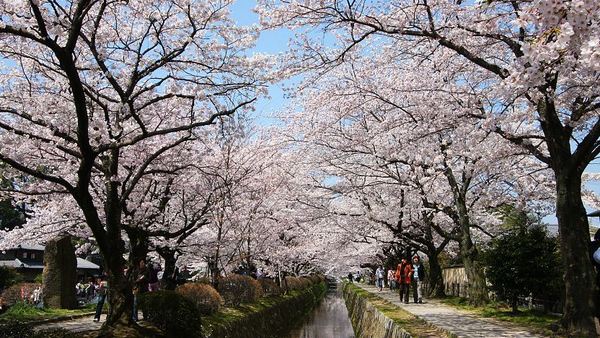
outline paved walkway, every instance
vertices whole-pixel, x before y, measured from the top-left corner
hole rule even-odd
[[[68,330],[72,332],[83,332],[99,330],[104,322],[106,315],[103,314],[101,322],[93,322],[93,315],[68,320],[42,324],[34,326],[35,331],[50,329],[62,328]]]
[[[360,284],[355,284],[366,290],[392,303],[409,312],[435,326],[448,331],[454,334],[458,337],[473,338],[537,338],[542,336],[533,334],[522,329],[511,326],[510,324],[491,319],[478,317],[472,314],[457,309],[434,300],[424,300],[424,304],[417,304],[413,303],[405,304],[400,301],[398,293],[387,290],[380,292],[375,286]]]

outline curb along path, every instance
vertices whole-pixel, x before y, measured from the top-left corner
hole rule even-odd
[[[406,304],[402,303],[399,299],[398,293],[393,293],[387,290],[380,292],[375,286],[360,284],[355,284],[367,291],[384,299],[437,327],[456,335],[461,338],[492,338],[541,338],[542,336],[533,334],[525,330],[509,326],[495,320],[479,317],[443,304],[434,300],[428,300],[423,304],[416,304],[412,303]]]

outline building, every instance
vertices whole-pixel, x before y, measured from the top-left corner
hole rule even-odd
[[[20,245],[15,248],[0,251],[0,266],[7,266],[15,268],[24,278],[25,281],[34,281],[36,277],[43,272],[44,264],[43,260],[45,247],[40,245]],[[87,260],[77,257],[77,271],[78,279],[86,278],[95,275],[99,275],[101,271],[98,265]]]

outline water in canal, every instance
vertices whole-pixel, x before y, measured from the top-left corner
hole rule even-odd
[[[345,303],[339,290],[330,290],[322,301],[309,316],[301,327],[292,331],[288,338],[355,338]]]

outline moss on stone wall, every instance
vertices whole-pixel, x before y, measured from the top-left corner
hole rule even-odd
[[[306,317],[310,312],[323,298],[327,290],[327,283],[321,282],[303,290],[293,291],[285,295],[266,297],[255,303],[243,305],[235,308],[228,308],[209,317],[203,317],[202,324],[203,335],[208,338],[259,338],[280,337],[286,334]]]
[[[344,298],[355,334],[357,338],[398,338],[421,337],[449,337],[447,333],[432,326],[408,312],[393,304],[353,284],[344,284],[343,293]]]

